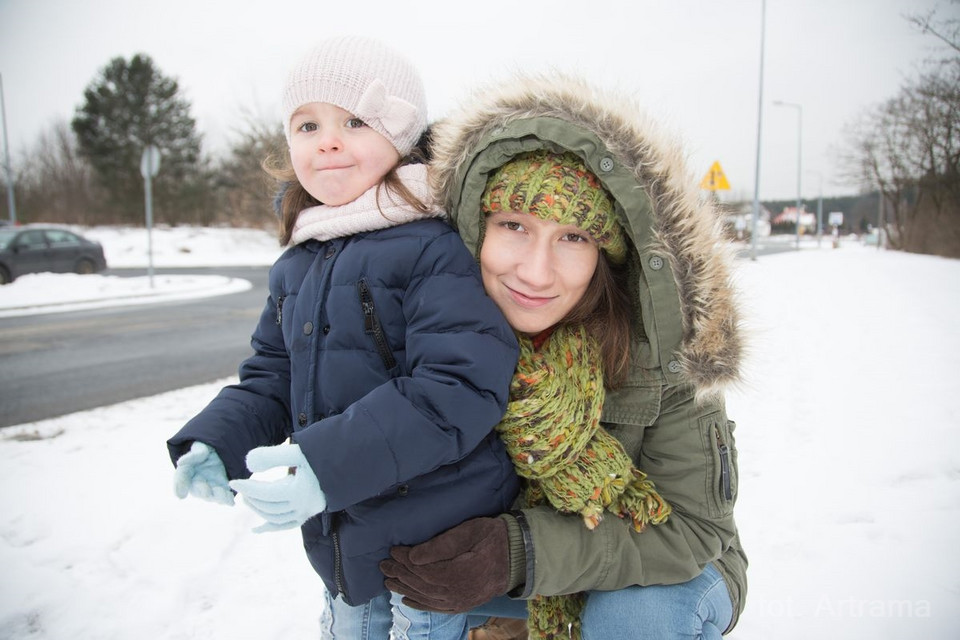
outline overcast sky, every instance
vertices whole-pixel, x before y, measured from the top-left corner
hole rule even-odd
[[[723,199],[753,197],[756,155],[761,39],[761,0],[657,0],[524,2],[520,0],[368,0],[358,3],[345,0],[153,0],[0,0],[0,59],[10,151],[15,164],[53,122],[70,120],[85,88],[112,57],[147,53],[163,73],[178,79],[209,151],[222,148],[248,112],[263,118],[277,118],[279,94],[288,67],[316,41],[331,35],[362,32],[385,40],[406,53],[423,72],[432,119],[443,116],[479,83],[507,76],[511,71],[560,69],[585,75],[602,86],[629,92],[685,142],[692,172],[699,179],[719,160],[732,188]],[[855,193],[857,186],[841,183],[834,158],[843,141],[843,130],[865,109],[895,95],[924,59],[944,50],[933,37],[920,34],[902,16],[938,8],[942,16],[960,15],[957,0],[766,0],[760,194],[763,199],[789,199],[797,197],[797,109],[772,106],[775,100],[802,104],[803,198],[816,199],[821,183],[825,195]]]

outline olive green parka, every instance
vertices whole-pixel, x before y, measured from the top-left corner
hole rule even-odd
[[[722,390],[737,381],[742,348],[735,294],[730,283],[730,253],[719,233],[714,208],[701,200],[696,181],[688,172],[681,152],[631,99],[595,88],[578,78],[553,76],[521,76],[476,91],[458,112],[433,126],[431,185],[469,249],[478,256],[482,233],[481,195],[489,174],[516,154],[540,148],[577,153],[613,196],[618,215],[632,243],[631,260],[635,316],[632,368],[625,386],[606,395],[602,424],[621,441],[638,467],[648,474],[674,511],[666,522],[637,535],[624,520],[607,516],[595,530],[587,530],[579,516],[558,513],[549,505],[525,509],[511,524],[511,531],[523,531],[526,554],[512,554],[526,578],[520,597],[623,588],[627,586],[682,583],[696,577],[708,563],[714,563],[726,581],[734,607],[733,627],[745,601],[747,560],[740,546],[734,515],[738,484],[734,424],[726,415]]]

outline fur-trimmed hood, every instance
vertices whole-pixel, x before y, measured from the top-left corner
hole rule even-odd
[[[660,368],[668,383],[692,382],[699,395],[715,392],[738,379],[742,348],[735,294],[730,282],[730,250],[720,236],[717,215],[712,206],[701,201],[696,181],[688,171],[680,148],[662,134],[635,102],[620,95],[604,92],[575,77],[520,75],[507,82],[481,88],[465,101],[462,109],[434,125],[430,179],[434,194],[445,207],[469,249],[476,255],[482,226],[479,201],[489,173],[517,154],[537,148],[577,152],[613,196],[626,231],[633,242],[642,325],[637,329],[650,342],[649,361]]]

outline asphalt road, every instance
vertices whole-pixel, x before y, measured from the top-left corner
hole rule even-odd
[[[267,297],[268,267],[157,269],[156,273],[207,273],[248,279],[254,286],[245,292],[198,300],[0,319],[0,428],[40,420],[220,379],[235,374],[239,363],[252,352],[248,342]],[[759,244],[758,256],[793,250],[792,246],[781,244]],[[113,275],[145,275],[145,270],[116,270],[104,272]],[[748,247],[737,251],[741,259],[749,259]]]
[[[267,266],[206,269],[156,269],[156,273],[207,273],[247,279],[254,285],[249,291],[197,300],[0,319],[0,427],[26,423],[216,380],[236,373],[238,364],[252,352],[248,342],[267,297]],[[112,275],[142,275],[145,270],[109,270]]]

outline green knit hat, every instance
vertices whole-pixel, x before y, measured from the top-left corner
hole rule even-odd
[[[627,248],[623,230],[616,218],[612,199],[594,174],[588,170],[580,158],[571,152],[557,153],[541,149],[516,156],[500,167],[488,178],[481,202],[481,212],[488,213],[507,211],[530,213],[542,219],[576,226],[588,233],[613,262],[621,263],[626,259]]]

